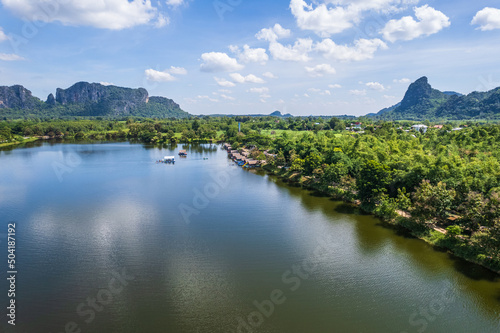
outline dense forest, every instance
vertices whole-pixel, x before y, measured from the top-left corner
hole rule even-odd
[[[413,129],[411,121],[397,122],[376,121],[369,118],[357,119],[356,124],[346,119],[254,117],[240,116],[236,117],[204,117],[184,119],[159,119],[131,118],[116,120],[13,120],[0,122],[0,143],[19,142],[32,137],[57,138],[64,140],[93,139],[104,140],[131,139],[154,144],[167,144],[181,142],[230,142],[234,148],[251,148],[253,158],[267,160],[264,168],[286,179],[323,192],[337,199],[358,203],[364,210],[374,213],[396,227],[404,227],[417,236],[437,246],[449,249],[459,256],[481,264],[496,271],[500,271],[500,125],[475,122],[433,124],[427,121],[428,128],[425,132]]]

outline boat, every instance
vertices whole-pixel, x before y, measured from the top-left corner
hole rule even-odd
[[[175,164],[175,156],[166,156],[161,160],[160,161],[160,162],[170,164]]]
[[[187,151],[185,150],[180,150],[178,154],[178,155],[182,157],[183,156],[187,156]]]

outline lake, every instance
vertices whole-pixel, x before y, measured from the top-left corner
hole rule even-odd
[[[500,332],[500,278],[484,269],[435,250],[425,243],[385,226],[376,218],[363,214],[353,207],[287,184],[258,170],[245,170],[234,165],[218,145],[186,145],[159,147],[124,142],[67,144],[54,142],[37,142],[18,149],[0,151],[0,250],[1,270],[0,299],[3,310],[7,307],[7,224],[16,223],[16,327],[9,325],[4,314],[0,323],[0,332],[56,333],[67,332],[300,332]],[[177,158],[175,165],[154,163],[165,155],[176,155],[180,149],[188,149],[188,158]]]

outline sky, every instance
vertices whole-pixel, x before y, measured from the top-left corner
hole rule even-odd
[[[422,76],[427,76],[432,87],[445,91],[455,91],[465,94],[475,91],[485,91],[500,86],[500,1],[493,0],[265,0],[0,0],[0,85],[22,84],[43,101],[58,88],[67,88],[80,81],[147,89],[150,95],[168,97],[179,103],[182,109],[192,114],[268,114],[276,110],[298,116],[317,115],[364,115],[398,103],[402,99],[409,84]]]

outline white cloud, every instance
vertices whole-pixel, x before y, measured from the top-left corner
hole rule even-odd
[[[270,28],[266,28],[259,31],[255,36],[257,39],[261,40],[265,40],[269,42],[274,42],[281,38],[286,38],[290,36],[292,32],[288,29],[283,28],[280,24],[275,24],[275,26]]]
[[[486,7],[475,14],[471,24],[480,26],[478,29],[485,31],[489,30],[500,29],[500,9],[488,7]]]
[[[208,100],[212,102],[219,102],[219,100],[211,98],[211,97],[204,95],[199,95],[198,94],[197,99],[202,100]]]
[[[167,82],[174,81],[177,79],[167,71],[159,71],[152,69],[148,69],[144,71],[146,72],[145,73],[147,80],[155,82]]]
[[[106,86],[111,86],[115,84],[108,82],[107,82],[100,82],[100,84]]]
[[[404,84],[411,83],[411,80],[408,78],[404,78],[400,79],[394,79],[393,82],[396,83]]]
[[[285,46],[278,42],[271,42],[269,46],[269,50],[274,59],[287,61],[306,62],[310,60],[310,57],[307,55],[311,52],[313,43],[311,39],[298,39],[293,46],[289,45]]]
[[[24,60],[24,58],[15,54],[10,54],[0,53],[0,60],[5,61],[17,61]]]
[[[367,87],[373,90],[380,91],[385,91],[386,89],[383,84],[382,84],[378,82],[369,82],[365,84]]]
[[[243,69],[245,66],[238,64],[237,60],[228,56],[226,53],[216,52],[211,52],[209,53],[204,53],[201,57],[204,63],[200,65],[201,71],[206,72],[232,72]]]
[[[183,67],[179,67],[171,66],[172,67],[168,70],[171,74],[178,75],[187,75],[187,70],[184,68]]]
[[[268,72],[266,72],[262,74],[265,77],[271,79],[277,79],[278,77],[273,74],[274,73]]]
[[[2,28],[0,26],[0,42],[7,40],[8,40],[8,36],[4,33]]]
[[[362,89],[364,90],[350,90],[349,92],[351,95],[362,96],[366,95],[366,90]]]
[[[292,13],[296,20],[298,27],[304,30],[310,30],[323,37],[327,37],[333,34],[339,33],[348,29],[359,23],[363,17],[363,14],[369,12],[382,12],[386,13],[399,11],[407,8],[408,5],[418,3],[419,0],[314,0],[310,3],[303,0],[291,0],[290,7]]]
[[[321,77],[328,74],[334,74],[337,72],[336,71],[331,65],[327,64],[321,64],[314,67],[305,67],[306,71],[308,72],[310,76],[315,77]]]
[[[406,16],[398,20],[390,20],[381,31],[385,40],[392,42],[399,40],[411,40],[423,36],[428,36],[438,32],[451,24],[449,18],[441,12],[427,5],[414,8],[415,14],[417,21],[411,16]]]
[[[167,0],[166,3],[168,5],[173,7],[177,7],[183,4],[184,4],[185,0]]]
[[[395,96],[387,95],[383,95],[383,98],[388,99],[395,99],[396,97]]]
[[[222,78],[214,77],[214,79],[217,83],[219,86],[228,88],[237,86],[232,82],[227,80],[227,79]]]
[[[98,1],[88,0],[79,0],[49,1],[41,2],[38,0],[1,0],[4,7],[10,10],[16,15],[24,19],[31,21],[53,22],[58,21],[65,25],[80,26],[88,26],[105,29],[119,30],[149,23],[154,19],[159,17],[158,10],[152,5],[150,0],[102,0]]]
[[[343,87],[339,84],[331,84],[327,86],[330,88],[333,89],[339,89]]]
[[[354,46],[340,45],[336,44],[332,39],[324,39],[323,41],[315,44],[314,49],[319,52],[322,53],[325,58],[340,61],[360,61],[373,58],[375,52],[379,49],[388,49],[387,45],[380,39],[359,39],[354,42]]]
[[[266,82],[263,79],[256,76],[252,74],[250,74],[246,76],[244,76],[238,73],[233,73],[229,75],[232,78],[234,82],[239,83],[255,83],[262,84]]]
[[[263,65],[268,61],[269,57],[266,52],[266,50],[262,48],[258,48],[252,49],[249,45],[244,45],[242,51],[236,46],[230,46],[230,50],[237,55],[240,61],[244,63],[249,63],[253,62],[255,63],[259,63]]]
[[[329,8],[326,3],[318,4],[315,9],[312,4],[308,4],[303,0],[291,0],[290,7],[292,13],[296,19],[298,27],[304,30],[311,30],[324,37],[341,32],[353,26],[353,21],[357,20],[359,13],[359,11],[352,6],[345,8],[340,6]]]
[[[155,25],[156,28],[161,28],[169,24],[170,23],[170,19],[162,14],[159,14],[156,22]]]
[[[260,87],[262,88],[252,88],[248,90],[248,92],[261,94],[265,94],[269,92],[269,88],[265,87]]]
[[[185,75],[187,74],[187,70],[185,68],[172,66],[168,69],[163,71],[160,71],[152,69],[149,69],[145,70],[145,73],[146,77],[149,81],[158,82],[167,82],[174,81],[178,78],[172,75]]]
[[[234,101],[235,99],[234,97],[226,95],[227,94],[219,94],[220,97],[226,100]]]

